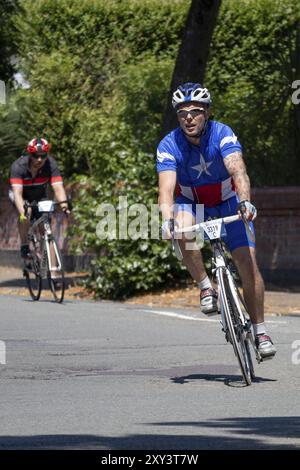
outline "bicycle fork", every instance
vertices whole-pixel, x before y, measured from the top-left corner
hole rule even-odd
[[[218,243],[214,242],[213,247],[214,256],[213,257],[212,262],[214,266],[212,269],[212,273],[215,277],[218,288],[220,311],[221,319],[220,323],[221,323],[222,330],[225,334],[226,341],[229,342],[230,340],[226,323],[224,311],[224,305],[225,301],[223,297],[224,294],[223,289],[220,288],[221,281],[220,278],[221,277],[220,273],[221,269],[224,272],[226,268],[225,259],[224,261],[223,251],[221,247]]]

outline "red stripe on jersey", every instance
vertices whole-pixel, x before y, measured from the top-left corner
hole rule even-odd
[[[195,187],[191,187],[192,192],[193,194],[194,200],[198,203],[200,203],[199,199],[198,194]]]
[[[213,207],[223,202],[222,197],[222,182],[206,185],[190,187],[191,191],[192,191],[193,199],[196,203],[203,204],[208,207]],[[184,194],[179,184],[179,191],[176,191],[176,196],[183,195]]]
[[[197,195],[198,202],[203,204],[208,207],[213,207],[221,203],[222,203],[222,193],[221,186],[222,188],[222,183],[216,183],[214,184],[206,185],[194,187],[193,190]]]
[[[23,179],[19,178],[10,178],[9,182],[10,182],[11,185],[17,184],[19,185],[23,185]]]
[[[50,183],[63,182],[63,180],[61,176],[54,176],[50,178]]]
[[[38,177],[40,178],[28,179],[24,179],[23,182],[24,185],[44,184],[46,184],[49,180],[49,178],[47,177]]]
[[[175,191],[175,195],[176,197],[181,195],[182,194],[180,186],[177,182],[176,184]]]

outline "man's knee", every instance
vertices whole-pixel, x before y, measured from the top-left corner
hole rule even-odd
[[[256,259],[255,249],[250,247],[240,247],[232,252],[232,256],[235,263],[241,275],[247,275],[253,277],[259,277],[260,274]]]

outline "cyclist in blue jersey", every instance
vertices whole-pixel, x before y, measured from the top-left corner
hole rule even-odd
[[[217,217],[223,217],[239,213],[249,222],[254,234],[253,221],[256,216],[256,209],[250,199],[250,182],[243,159],[241,146],[236,136],[230,127],[222,123],[209,119],[211,100],[209,91],[197,83],[184,83],[173,94],[172,103],[177,115],[179,126],[162,139],[157,148],[157,171],[159,175],[159,203],[163,219],[162,232],[164,238],[170,239],[172,226],[187,227],[199,221],[199,214],[203,214],[205,219]],[[255,241],[249,239],[244,223],[240,220],[227,226],[224,240],[233,257],[242,281],[244,297],[251,318],[257,346],[263,358],[270,358],[275,355],[276,350],[270,337],[266,333],[264,318],[264,284],[256,262]],[[204,267],[201,253],[195,246],[191,250],[191,240],[184,236],[179,242],[182,254],[183,262],[200,287],[200,303],[202,312],[208,315],[217,313],[217,293],[213,287]],[[204,214],[199,208],[204,206]]]

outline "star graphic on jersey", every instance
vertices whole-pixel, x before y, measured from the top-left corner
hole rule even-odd
[[[205,160],[202,154],[200,154],[200,164],[197,165],[192,167],[192,169],[194,169],[199,172],[197,178],[201,178],[200,177],[203,172],[203,170],[206,174],[211,176],[210,172],[208,170],[209,166],[214,162],[205,162]]]

